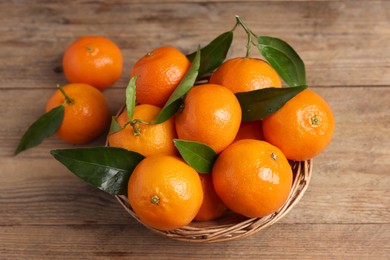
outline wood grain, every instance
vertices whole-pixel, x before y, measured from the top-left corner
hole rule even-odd
[[[205,1],[179,0],[159,1],[155,0],[73,1],[14,1],[0,1],[0,145],[0,259],[168,259],[199,258],[222,259],[389,259],[390,251],[390,68],[390,1],[337,1],[221,0]],[[113,39],[122,48],[125,59],[123,76],[115,85],[104,92],[113,115],[124,102],[124,92],[132,64],[144,53],[163,44],[170,44],[186,52],[194,50],[198,44],[204,45],[219,34],[233,28],[235,14],[241,15],[242,19],[258,34],[280,37],[292,45],[305,61],[309,85],[328,101],[334,112],[336,120],[336,130],[331,145],[314,160],[313,176],[305,196],[282,220],[270,227],[246,239],[216,244],[192,244],[176,242],[156,235],[131,218],[111,196],[86,184],[50,156],[50,149],[73,147],[54,136],[45,140],[40,146],[22,153],[15,157],[13,153],[24,131],[43,111],[46,101],[53,91],[57,83],[66,84],[65,76],[58,70],[64,48],[79,36],[98,33]],[[246,35],[238,29],[229,56],[242,56],[245,52]],[[88,146],[104,145],[104,135]]]
[[[27,255],[32,259],[46,258],[55,259],[110,259],[114,258],[149,259],[196,259],[213,257],[212,259],[304,259],[386,259],[390,252],[389,243],[390,237],[387,231],[390,225],[355,225],[341,224],[336,226],[324,224],[279,224],[266,229],[262,232],[242,240],[232,242],[212,244],[195,244],[181,243],[163,238],[140,226],[133,223],[128,225],[110,225],[110,229],[103,225],[74,225],[60,226],[56,225],[48,226],[37,225],[31,226],[6,226],[0,227],[0,249],[3,257],[7,259],[22,258]]]
[[[307,66],[309,84],[317,86],[370,85],[385,85],[389,83],[390,46],[384,42],[390,42],[389,1],[357,1],[335,2],[330,1],[312,2],[308,1],[294,2],[265,1],[261,2],[241,2],[237,4],[233,2],[217,1],[209,3],[176,1],[167,3],[128,3],[124,1],[96,1],[92,2],[72,1],[66,7],[59,3],[49,1],[26,4],[0,3],[0,43],[2,47],[0,51],[0,88],[49,88],[65,82],[64,77],[53,71],[61,64],[61,56],[66,46],[79,36],[91,34],[100,34],[111,37],[122,48],[125,57],[124,78],[114,86],[124,86],[132,64],[145,53],[162,44],[169,44],[179,48],[187,53],[196,49],[198,44],[204,45],[220,33],[231,29],[235,22],[234,15],[241,15],[254,32],[281,38],[289,42],[301,55]],[[230,56],[243,56],[245,52],[246,35],[241,31],[237,31],[235,43],[231,51]],[[20,80],[14,81],[15,75]]]

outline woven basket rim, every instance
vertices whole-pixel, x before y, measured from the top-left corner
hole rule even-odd
[[[233,213],[216,220],[205,222],[192,222],[188,225],[171,231],[162,231],[149,226],[142,222],[132,209],[128,202],[127,196],[121,195],[116,195],[115,197],[125,210],[135,219],[147,228],[160,235],[176,240],[188,242],[219,242],[244,238],[272,225],[282,218],[300,201],[308,187],[312,172],[313,160],[307,160],[309,161],[295,162],[291,162],[294,175],[294,179],[291,191],[287,200],[281,208],[273,214],[260,218],[245,218]]]
[[[160,235],[176,240],[186,242],[204,243],[219,242],[240,239],[251,235],[263,229],[272,225],[281,219],[300,201],[307,189],[311,178],[313,167],[313,159],[305,161],[289,161],[293,172],[293,181],[291,190],[287,200],[279,210],[267,216],[260,218],[246,218],[238,214],[232,213],[216,220],[204,222],[192,222],[188,225],[171,231],[162,231],[149,226],[141,221],[129,204],[127,196],[123,195],[114,195],[121,206],[135,219],[147,228]],[[123,111],[125,105],[123,105],[117,115]],[[108,146],[108,140],[106,140],[106,146]]]

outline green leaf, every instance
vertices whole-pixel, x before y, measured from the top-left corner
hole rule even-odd
[[[136,102],[136,79],[139,77],[136,75],[131,78],[129,82],[125,92],[126,96],[126,107],[129,119],[130,120],[132,120],[134,112],[134,110]]]
[[[271,65],[277,72],[281,78],[285,81],[287,85],[291,87],[296,86],[306,85],[305,65],[299,56],[293,48],[287,43],[278,38],[274,38],[266,36],[258,36],[258,43],[257,47],[262,55]]]
[[[194,59],[190,68],[183,79],[172,94],[160,112],[157,116],[151,123],[154,124],[158,124],[163,122],[170,118],[174,114],[178,111],[179,108],[182,103],[182,97],[194,86],[198,73],[200,62],[200,51],[198,47],[196,54]]]
[[[52,150],[51,153],[56,159],[64,165],[72,172],[86,182],[99,189],[114,195],[126,195],[128,183],[130,176],[137,164],[145,157],[140,154],[122,148],[110,147],[95,147],[93,148],[63,149],[59,150]]]
[[[190,141],[177,139],[174,139],[174,143],[176,147],[179,151],[183,159],[192,167],[199,173],[211,173],[213,165],[217,157],[217,153],[213,149],[207,145],[199,142]]]
[[[108,135],[110,135],[117,132],[122,130],[123,129],[119,124],[117,121],[117,116],[112,116],[112,118],[110,128]]]
[[[29,148],[35,147],[41,143],[45,138],[53,135],[60,127],[63,120],[64,114],[64,104],[54,108],[41,116],[31,125],[23,136],[15,152],[15,155]]]
[[[210,43],[201,49],[201,58],[198,79],[213,71],[222,64],[225,59],[232,42],[233,38],[233,31],[229,31],[223,33],[210,42]],[[195,58],[196,52],[186,55],[191,62]]]
[[[304,84],[303,86],[284,88],[267,88],[246,92],[241,92],[235,94],[241,106],[242,112],[242,121],[253,121],[262,119],[274,113],[278,110],[288,101],[300,92],[308,87]]]

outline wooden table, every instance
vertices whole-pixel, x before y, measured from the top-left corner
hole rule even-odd
[[[39,259],[70,258],[91,259],[101,258],[168,259],[192,258],[209,259],[219,258],[280,259],[292,258],[323,259],[389,259],[390,249],[390,1],[377,1],[236,1],[172,0],[167,2],[154,0],[112,1],[14,1],[0,1],[0,105],[1,117],[0,142],[0,259]],[[131,218],[112,197],[85,184],[49,155],[50,149],[72,147],[55,137],[48,138],[40,146],[22,153],[15,157],[13,153],[24,131],[44,110],[45,103],[57,84],[66,84],[65,76],[58,70],[65,47],[78,37],[85,35],[101,35],[109,37],[121,47],[125,58],[123,76],[113,87],[104,92],[113,115],[124,102],[124,91],[132,65],[140,56],[155,47],[168,44],[177,47],[187,54],[201,44],[205,44],[219,34],[232,28],[237,13],[258,34],[282,38],[294,46],[306,64],[308,82],[311,88],[327,99],[335,114],[336,130],[332,143],[314,162],[314,172],[309,188],[304,197],[280,222],[250,237],[241,240],[212,244],[195,244],[178,242],[156,235]],[[229,57],[245,55],[245,33],[237,31]],[[104,144],[104,136],[90,145],[95,146]]]

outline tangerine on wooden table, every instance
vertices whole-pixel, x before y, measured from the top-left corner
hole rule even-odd
[[[110,114],[104,95],[98,90],[90,85],[73,83],[61,87],[67,96],[67,99],[60,90],[56,90],[47,102],[46,107],[46,112],[65,103],[64,117],[60,127],[55,134],[63,140],[75,144],[83,144],[91,141],[103,133],[109,124]]]
[[[181,139],[200,142],[209,145],[218,153],[227,147],[234,140],[239,128],[241,120],[241,107],[235,95],[228,89],[220,85],[212,84],[203,84],[192,88],[185,97],[183,109],[176,116],[176,130],[179,138]]]
[[[171,230],[179,228],[188,224],[193,220],[200,208],[203,200],[203,194],[201,181],[197,172],[178,157],[162,154],[155,154],[147,157],[138,164],[130,177],[128,187],[128,196],[129,202],[134,211],[143,223],[154,228],[161,230]]]
[[[250,218],[257,218],[266,216],[278,210],[286,201],[291,190],[293,177],[292,170],[288,161],[281,151],[276,147],[264,141],[249,139],[244,139],[235,142],[224,150],[217,158],[213,167],[212,175],[215,191],[228,208],[235,212]]]
[[[136,82],[136,98],[138,103],[143,104],[151,104],[162,108],[170,96],[183,78],[190,67],[191,64],[187,57],[177,49],[169,46],[163,46],[153,50],[145,55],[136,62],[133,67],[130,76],[139,76]]]
[[[79,38],[74,42],[65,50],[62,62],[62,64],[65,75],[69,82],[74,83],[84,83],[89,84],[101,90],[105,89],[114,84],[121,77],[123,66],[123,60],[121,51],[117,45],[114,42],[107,38],[99,36],[85,36]]]
[[[309,160],[324,150],[330,142],[334,131],[335,123],[331,109],[325,100],[320,96],[311,90],[306,89],[287,102],[281,109],[263,120],[263,129],[265,140],[281,149],[288,159],[299,161]]]
[[[281,87],[281,81],[277,73],[266,61],[256,58],[249,58],[237,57],[226,61],[219,67],[216,70],[211,76],[209,83],[222,85],[228,88],[235,93],[251,91],[264,88],[273,87]]]
[[[172,140],[176,137],[174,118],[172,117],[160,124],[147,124],[139,123],[135,124],[136,130],[129,124],[124,128],[122,127],[130,121],[126,109],[116,118],[117,122],[123,129],[108,136],[108,142],[110,146],[119,147],[140,153],[145,156],[147,156],[158,153],[164,153],[173,155],[178,153]],[[137,119],[146,122],[150,122],[158,115],[161,110],[160,108],[149,104],[143,104],[135,106],[132,120]],[[139,130],[139,134],[135,132]]]

